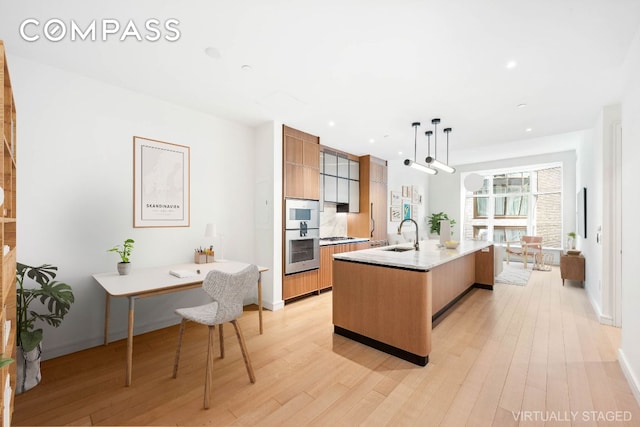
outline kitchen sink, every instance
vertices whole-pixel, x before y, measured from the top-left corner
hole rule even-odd
[[[415,248],[411,247],[391,247],[393,248],[385,249],[381,249],[385,251],[396,252],[403,252],[415,250]]]

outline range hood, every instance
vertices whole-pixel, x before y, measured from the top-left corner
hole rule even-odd
[[[347,203],[336,203],[336,212],[339,213],[348,213],[349,211],[349,204]]]

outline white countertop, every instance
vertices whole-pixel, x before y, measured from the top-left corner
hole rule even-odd
[[[333,255],[334,259],[370,264],[411,269],[427,271],[437,266],[471,253],[493,245],[493,242],[467,240],[461,241],[459,246],[455,249],[438,248],[439,240],[424,240],[420,242],[420,251],[395,252],[387,250],[396,247],[413,247],[413,243],[408,243],[377,248],[342,253]]]
[[[371,240],[367,238],[348,238],[350,239],[339,240],[335,240],[331,241],[327,240],[320,240],[320,246],[324,246],[340,244],[354,243],[365,242]]]

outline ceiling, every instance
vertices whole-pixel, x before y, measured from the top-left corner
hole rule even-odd
[[[640,0],[539,0],[530,2],[509,0],[328,0],[320,1],[282,0],[171,0],[115,0],[100,3],[77,0],[0,0],[0,39],[4,39],[10,53],[251,126],[275,120],[321,137],[321,143],[356,154],[370,153],[386,159],[413,158],[414,130],[410,124],[418,120],[418,159],[426,156],[426,130],[432,129],[431,118],[442,118],[438,132],[439,158],[444,153],[442,127],[453,127],[450,137],[451,164],[461,163],[465,153],[482,152],[508,143],[531,147],[541,137],[592,128],[602,106],[621,101],[624,62],[633,38],[640,27]],[[29,34],[43,34],[44,23],[53,18],[85,28],[92,20],[117,19],[124,27],[131,19],[144,37],[146,19],[177,19],[180,37],[177,41],[119,40],[122,31],[104,41],[49,41],[43,36],[36,42],[26,42],[19,36],[19,26],[26,18],[37,18],[41,25],[28,27]],[[204,54],[208,47],[216,48],[217,59]],[[516,67],[506,67],[513,60]]]

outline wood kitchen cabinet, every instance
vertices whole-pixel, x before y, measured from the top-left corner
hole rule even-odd
[[[311,135],[295,129],[283,125],[283,145],[284,187],[284,197],[319,200],[320,190],[320,152],[319,137]]]
[[[385,160],[379,159],[368,155],[360,157],[359,165],[360,173],[360,191],[359,204],[360,212],[356,214],[349,214],[347,220],[348,234],[357,237],[364,237],[373,240],[387,240],[387,164]]]
[[[333,285],[333,255],[339,253],[355,251],[363,249],[370,249],[370,242],[366,241],[367,242],[348,243],[320,246],[320,266],[319,273],[318,292],[325,289],[331,288]]]
[[[315,292],[318,290],[318,283],[319,269],[308,271],[283,276],[283,283],[282,296],[285,301],[300,296]]]

